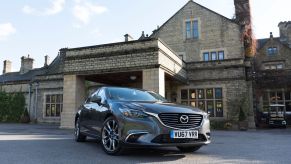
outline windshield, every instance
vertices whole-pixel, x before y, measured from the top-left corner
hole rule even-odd
[[[109,98],[113,100],[130,101],[160,101],[160,100],[156,98],[146,91],[138,90],[139,89],[121,88],[107,88]]]
[[[162,96],[161,95],[156,93],[152,91],[148,91],[149,95],[150,94],[158,100],[164,102],[168,102],[168,100],[167,100]]]

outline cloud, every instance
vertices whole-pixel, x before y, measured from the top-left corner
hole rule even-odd
[[[75,18],[83,24],[88,24],[90,21],[92,16],[101,14],[107,11],[108,9],[105,7],[97,4],[93,4],[85,0],[76,0],[75,3],[75,5],[73,9],[73,14]]]
[[[54,15],[60,13],[64,8],[65,2],[67,1],[63,0],[51,0],[51,6],[49,7],[44,9],[43,12],[40,11],[28,5],[26,5],[22,8],[22,12],[26,14],[31,14],[35,15],[44,16]]]
[[[11,23],[3,23],[5,24],[0,24],[0,40],[3,40],[8,39],[6,38],[16,32],[16,30]]]

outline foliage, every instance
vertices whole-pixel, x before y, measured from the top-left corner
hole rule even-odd
[[[240,107],[239,116],[239,121],[245,121],[247,117],[246,116],[246,115],[243,109]]]
[[[28,112],[27,108],[25,108],[25,109],[22,115],[21,114],[20,122],[23,123],[29,123],[30,121],[29,113]]]
[[[211,129],[218,130],[227,130],[232,129],[232,125],[231,121],[221,121],[211,120],[210,123]]]
[[[19,122],[20,120],[20,118],[24,111],[25,107],[25,98],[23,94],[21,93],[8,93],[1,91],[0,92],[0,122]]]

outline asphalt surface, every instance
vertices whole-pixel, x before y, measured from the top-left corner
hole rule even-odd
[[[196,152],[184,154],[180,152],[175,148],[162,148],[154,149],[148,148],[130,150],[125,154],[121,156],[109,156],[104,153],[99,142],[90,138],[86,143],[76,143],[73,139],[73,130],[68,130],[60,129],[56,126],[50,125],[34,125],[12,124],[0,124],[0,164],[49,164],[54,163],[74,164],[85,163],[83,164],[100,163],[104,164],[111,163],[119,164],[124,163],[181,163],[185,164],[206,163],[281,163],[291,164],[291,129],[277,129],[238,131],[212,131],[213,140],[211,144],[202,148]]]

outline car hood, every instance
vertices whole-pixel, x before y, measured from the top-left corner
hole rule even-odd
[[[188,106],[178,105],[173,103],[159,102],[122,102],[122,105],[127,107],[131,109],[137,109],[145,111],[143,112],[155,113],[153,114],[166,113],[190,113],[201,114],[206,113],[201,110],[197,108],[193,108]]]

